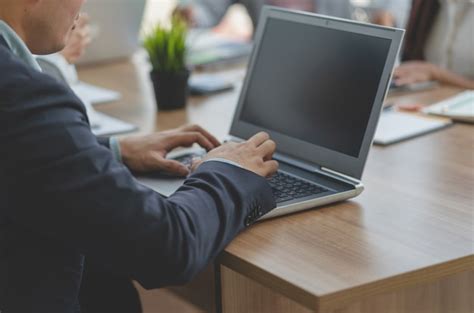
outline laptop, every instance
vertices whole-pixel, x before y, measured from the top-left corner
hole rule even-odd
[[[276,208],[260,218],[270,218],[356,197],[364,190],[361,178],[380,115],[404,31],[399,29],[387,28],[324,16],[269,7],[264,7],[256,36],[256,42],[228,138],[234,141],[243,141],[260,131],[267,131],[277,144],[277,152],[273,157],[281,163],[278,173],[269,179],[277,204]],[[171,195],[184,181],[179,179],[160,177],[140,178],[140,182],[165,195]],[[189,162],[191,155],[180,155],[182,162]]]
[[[111,61],[132,56],[140,46],[139,35],[145,10],[146,0],[116,0],[112,1],[96,0],[88,0],[84,5],[82,11],[88,14],[90,18],[90,23],[93,39],[90,45],[87,47],[85,55],[79,59],[78,65]]]

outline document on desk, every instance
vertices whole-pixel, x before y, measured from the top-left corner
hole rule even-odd
[[[79,81],[71,86],[72,90],[82,99],[86,98],[90,103],[94,105],[99,104],[116,101],[121,98],[121,94],[118,92],[83,82]]]
[[[382,113],[373,143],[380,145],[388,145],[412,138],[432,132],[446,127],[452,124],[452,121],[447,119],[435,119],[427,117],[419,116],[412,114],[393,111],[388,111]]]
[[[92,118],[89,116],[91,124],[92,132],[97,136],[107,136],[119,134],[126,133],[134,131],[138,129],[135,125],[128,123],[100,112],[95,111]]]
[[[425,113],[443,116],[448,117],[456,121],[460,121],[465,122],[474,123],[474,90],[469,90],[460,93],[452,97],[437,103],[426,108],[422,111]]]

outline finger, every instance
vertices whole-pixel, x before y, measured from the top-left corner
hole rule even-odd
[[[394,84],[397,86],[402,86],[404,85],[403,80],[402,78],[395,78],[394,80]]]
[[[157,165],[157,169],[165,171],[165,172],[179,176],[186,176],[189,174],[189,170],[186,166],[179,162],[174,160],[162,159],[157,159],[158,164]]]
[[[202,147],[209,151],[213,149],[213,144],[205,137],[201,133],[197,132],[181,132],[183,133],[178,133],[169,138],[168,150],[170,150],[179,147],[186,146],[190,146],[196,143]]]
[[[218,139],[206,130],[200,126],[198,125],[193,125],[192,128],[193,131],[195,131],[199,132],[209,140],[214,146],[214,148],[220,146],[221,144]]]
[[[272,156],[276,149],[276,143],[272,140],[267,140],[257,148],[258,153],[264,157],[264,159],[268,159]]]
[[[82,29],[77,31],[77,35],[80,39],[84,39],[85,38],[90,37],[90,29],[86,28]]]
[[[405,67],[401,66],[403,67],[397,67],[399,68],[395,69],[394,74],[396,76],[403,76],[408,74],[410,70]]]
[[[82,44],[83,48],[87,47],[92,41],[92,37],[91,36],[87,36],[83,41]]]
[[[257,147],[259,146],[266,141],[270,139],[269,134],[265,132],[260,132],[258,133],[248,140],[248,142],[256,146]]]
[[[271,176],[277,172],[279,167],[279,163],[278,162],[274,160],[269,160],[271,161],[266,161],[264,164],[264,176],[267,177]]]
[[[203,163],[203,160],[201,159],[193,159],[191,167],[191,172],[195,172],[199,166]]]
[[[403,71],[404,70],[399,67],[397,68],[393,71],[393,76],[397,76],[401,75],[401,74]]]
[[[89,15],[86,13],[81,13],[79,18],[78,21],[77,25],[80,29],[81,28],[88,24],[90,19]]]
[[[220,146],[221,144],[218,139],[211,134],[206,130],[200,126],[198,125],[190,125],[183,127],[184,132],[185,131],[189,131],[198,132],[200,133],[208,139],[214,146],[213,148]]]
[[[405,76],[407,77],[402,77],[397,79],[396,82],[397,85],[406,85],[411,84],[416,82],[416,78],[412,76]]]

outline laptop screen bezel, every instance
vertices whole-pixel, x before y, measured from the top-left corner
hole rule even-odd
[[[262,12],[255,38],[255,45],[250,60],[246,77],[242,89],[230,131],[231,136],[243,139],[247,139],[259,131],[266,131],[277,143],[277,150],[280,154],[333,170],[357,179],[361,178],[382,109],[383,104],[391,79],[393,69],[404,33],[402,29],[389,28],[309,13],[304,13],[266,6]],[[259,57],[262,40],[266,30],[269,19],[277,19],[354,33],[388,39],[391,43],[370,115],[358,157],[352,156],[288,136],[241,120],[242,113],[249,85],[252,79],[253,70]]]

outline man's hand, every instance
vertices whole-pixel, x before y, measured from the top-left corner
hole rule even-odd
[[[219,141],[205,130],[196,125],[191,125],[168,131],[153,134],[145,136],[130,137],[121,139],[119,141],[123,162],[132,170],[138,172],[156,171],[159,170],[172,174],[183,176],[189,175],[189,170],[185,165],[173,160],[166,159],[166,155],[172,150],[178,147],[189,147],[196,143],[208,151],[212,150],[220,145]]]
[[[69,33],[65,48],[60,52],[69,64],[75,64],[80,57],[84,54],[86,47],[90,44],[91,40],[91,31],[89,25],[89,17],[85,14],[81,14],[76,23],[74,29]]]
[[[244,168],[257,174],[264,177],[272,176],[278,169],[278,162],[273,160],[272,157],[276,149],[276,145],[274,141],[272,141],[267,133],[261,132],[256,135],[245,142],[241,143],[230,142],[215,149],[210,152],[201,160],[193,164],[193,172],[204,161],[214,158],[220,158],[229,160],[235,162]]]

